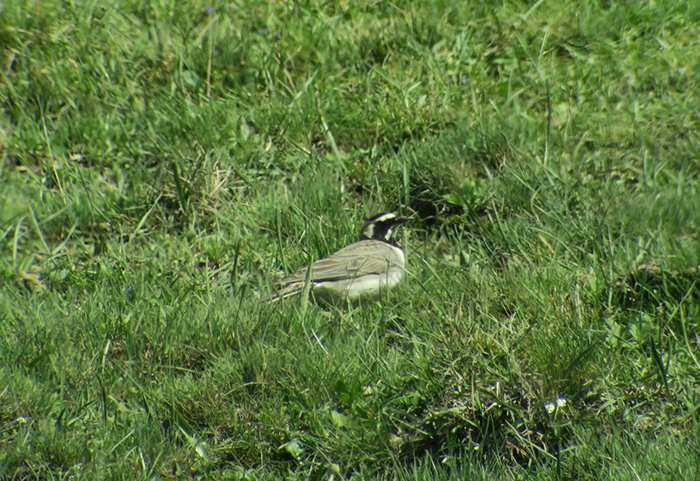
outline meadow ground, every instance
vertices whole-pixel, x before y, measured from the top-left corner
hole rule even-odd
[[[7,0],[0,7],[0,479],[506,479],[700,479],[700,289],[696,283],[700,252],[700,2],[619,0],[454,2],[319,2],[77,0],[60,2]],[[326,311],[300,298],[264,305],[256,301],[271,281],[355,240],[363,218],[391,208],[416,214],[401,236],[409,257],[409,276],[400,287],[363,309]]]

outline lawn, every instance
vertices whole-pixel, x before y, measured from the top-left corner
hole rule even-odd
[[[643,480],[700,478],[700,198],[700,3],[671,0],[618,0],[453,2],[237,1],[68,1],[8,0],[0,4],[0,479],[109,479]],[[301,297],[261,304],[273,281],[356,240],[364,218],[390,209],[414,216],[399,236],[408,256],[408,275],[400,286],[358,309],[324,309]]]

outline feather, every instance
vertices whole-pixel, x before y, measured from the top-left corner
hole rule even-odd
[[[390,265],[403,266],[404,262],[403,255],[394,247],[384,242],[375,240],[364,240],[349,245],[330,256],[319,260],[312,264],[312,281],[327,281],[359,277],[366,275],[386,273]],[[278,281],[281,286],[295,282],[304,282],[307,268],[303,268],[293,274]]]

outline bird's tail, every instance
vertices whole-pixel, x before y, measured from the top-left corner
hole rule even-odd
[[[260,299],[260,302],[265,303],[271,303],[294,295],[299,293],[303,290],[304,286],[304,282],[295,282],[279,287],[275,292]]]

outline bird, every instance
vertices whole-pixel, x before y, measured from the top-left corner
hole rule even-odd
[[[276,282],[277,292],[263,299],[264,302],[271,302],[289,297],[303,291],[308,280],[315,301],[320,304],[339,306],[347,303],[357,308],[363,301],[376,299],[383,290],[392,288],[401,281],[405,274],[406,260],[405,251],[396,243],[395,236],[397,227],[411,219],[392,212],[386,212],[373,216],[365,221],[357,242],[350,244],[327,257],[315,261],[311,266],[311,272],[307,274],[308,266]]]

